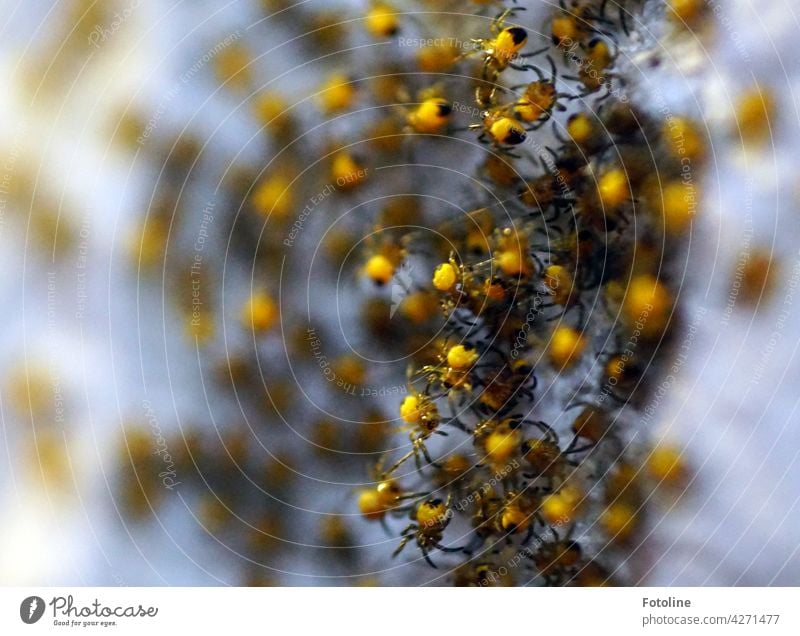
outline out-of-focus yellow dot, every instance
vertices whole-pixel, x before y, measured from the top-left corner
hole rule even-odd
[[[319,96],[320,105],[324,113],[328,115],[348,109],[352,108],[357,95],[355,86],[349,77],[341,73],[335,73],[328,78],[323,84]]]
[[[389,37],[396,34],[399,29],[399,23],[396,11],[392,6],[382,2],[376,2],[366,14],[365,23],[366,30],[375,38],[385,37]]]
[[[141,227],[131,237],[129,244],[129,250],[134,261],[144,268],[152,267],[162,261],[165,252],[169,227],[166,219],[151,216],[147,218]]]
[[[366,169],[350,154],[346,152],[339,152],[333,158],[331,166],[331,178],[338,188],[345,189],[351,189],[362,183],[366,179],[367,173]]]
[[[695,186],[678,181],[666,183],[662,190],[660,203],[665,231],[671,235],[677,235],[686,230],[696,213],[697,195]]]
[[[522,440],[521,434],[518,430],[505,426],[499,426],[496,430],[492,431],[486,438],[484,442],[484,446],[489,461],[494,465],[500,465],[506,462],[513,457],[520,447]]]
[[[582,501],[583,495],[577,488],[568,485],[561,488],[558,492],[545,496],[542,500],[540,511],[543,517],[550,525],[557,526],[568,524],[575,520],[575,516],[579,509]]]
[[[70,470],[69,449],[61,432],[57,429],[37,427],[35,438],[31,454],[31,459],[28,463],[34,477],[41,479],[43,488],[48,492],[56,491],[63,493],[72,481]]]
[[[617,501],[608,506],[601,516],[600,523],[607,535],[616,540],[621,541],[629,537],[635,528],[636,512],[634,508],[627,503],[622,501]]]
[[[45,365],[31,361],[26,364],[19,364],[10,374],[7,381],[9,404],[19,414],[33,417],[35,419],[46,414],[53,403],[55,397],[50,374]]]
[[[669,9],[668,14],[670,18],[679,23],[691,26],[703,15],[706,5],[705,0],[669,0]]]
[[[402,313],[412,322],[416,324],[421,324],[426,322],[432,318],[437,312],[439,305],[438,299],[432,294],[426,291],[418,291],[407,296],[402,302],[401,307]]]
[[[389,258],[382,254],[376,254],[369,258],[365,266],[365,275],[377,285],[382,286],[388,284],[394,275],[395,271],[395,267]]]
[[[617,168],[609,171],[600,176],[598,183],[598,191],[601,202],[607,207],[612,208],[618,207],[630,198],[629,183],[624,170]]]
[[[380,495],[376,489],[364,489],[359,493],[358,500],[358,505],[361,515],[368,520],[373,521],[379,520],[387,513],[387,508]]]
[[[219,81],[236,90],[240,90],[246,87],[252,83],[251,68],[251,57],[245,48],[241,44],[233,43],[228,45],[219,52],[214,59],[214,68]]]
[[[497,265],[504,274],[508,276],[526,276],[530,274],[531,270],[531,265],[529,256],[522,251],[522,246],[515,248],[512,247],[501,251],[496,255],[495,260]]]
[[[201,344],[205,343],[213,336],[215,327],[215,321],[213,315],[210,311],[202,310],[190,313],[186,320],[186,330],[187,336]]]
[[[258,186],[253,195],[253,205],[258,212],[266,217],[281,219],[287,218],[291,213],[294,203],[291,188],[291,179],[285,175],[277,173],[268,177]]]
[[[652,450],[646,461],[646,469],[649,475],[658,481],[673,484],[682,480],[686,473],[685,463],[683,461],[681,449],[675,446],[667,444],[660,444]]]
[[[241,320],[243,327],[248,330],[251,329],[257,333],[263,333],[269,330],[276,324],[279,314],[278,308],[275,302],[269,295],[264,292],[255,292],[245,303],[242,309]]]
[[[426,100],[415,109],[408,117],[408,122],[416,132],[422,133],[433,134],[441,132],[447,124],[450,118],[452,112],[452,108],[448,102],[442,98],[431,98]]]
[[[775,101],[770,92],[763,88],[756,86],[740,96],[736,105],[734,127],[743,140],[748,143],[760,142],[768,137],[776,115],[776,108]]]
[[[589,116],[584,113],[579,113],[569,118],[567,125],[567,132],[572,140],[580,146],[586,146],[591,142],[594,136],[595,127]]]
[[[251,107],[254,115],[261,125],[270,127],[270,130],[277,131],[287,128],[290,121],[291,117],[288,111],[288,104],[284,98],[278,94],[270,91],[265,91],[256,96],[253,101]]]
[[[351,385],[356,385],[360,386],[365,384],[366,376],[366,370],[362,361],[351,355],[346,355],[337,359],[333,365],[334,371],[338,377],[344,382]]]
[[[549,357],[554,366],[561,368],[570,367],[582,354],[586,345],[586,340],[578,330],[568,326],[562,325],[555,329],[549,343],[548,352]]]
[[[417,55],[417,63],[420,70],[427,73],[437,73],[449,70],[456,62],[460,54],[457,47],[447,44],[440,44],[438,45],[428,46],[422,47]]]
[[[701,133],[696,123],[686,118],[680,117],[675,117],[664,124],[663,135],[667,147],[671,155],[676,158],[686,157],[692,160],[701,159],[705,152],[705,144]]]
[[[671,296],[665,286],[653,276],[648,274],[642,274],[634,277],[631,281],[625,294],[623,305],[624,314],[629,324],[640,329],[642,333],[648,336],[657,335],[663,331],[666,326],[672,304]]]

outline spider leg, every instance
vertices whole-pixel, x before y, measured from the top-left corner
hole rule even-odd
[[[410,535],[405,535],[407,536],[403,536],[399,545],[392,554],[392,558],[398,556],[405,547],[410,539]]]
[[[432,561],[429,555],[428,551],[426,547],[420,546],[420,549],[425,560],[432,568],[437,569],[438,569],[437,565]]]
[[[435,544],[436,548],[443,552],[450,553],[455,553],[464,552],[464,546],[452,547],[443,546],[440,544]]]

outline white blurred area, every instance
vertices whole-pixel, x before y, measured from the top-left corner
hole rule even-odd
[[[128,150],[111,141],[118,123],[137,95],[159,81],[159,50],[170,36],[168,23],[157,24],[169,8],[151,3],[25,2],[3,11],[2,80],[5,88],[0,105],[3,195],[0,204],[0,247],[3,257],[2,294],[7,307],[2,338],[2,416],[4,461],[0,462],[0,497],[5,511],[0,522],[0,583],[21,585],[126,584],[130,576],[140,582],[165,582],[152,568],[147,574],[137,573],[135,545],[126,537],[123,555],[118,535],[126,535],[116,502],[116,469],[125,414],[141,395],[136,310],[137,272],[129,245],[133,228],[146,209],[146,174],[135,168]]]
[[[193,384],[169,373],[194,365],[195,349],[169,324],[162,333],[142,332],[141,312],[158,311],[137,293],[140,284],[127,247],[131,231],[147,204],[143,195],[153,174],[111,138],[127,107],[155,111],[180,68],[217,35],[247,25],[253,14],[246,3],[182,2],[39,2],[6,0],[0,19],[0,187],[1,298],[5,299],[0,351],[0,504],[0,584],[35,585],[221,584],[235,582],[232,572],[203,562],[200,539],[177,540],[168,528],[130,529],[116,503],[115,466],[123,423],[145,394],[180,414],[201,410]],[[719,25],[703,50],[696,44],[659,48],[660,66],[647,68],[641,51],[632,51],[631,81],[639,83],[643,101],[657,84],[672,109],[704,118],[711,134],[713,154],[703,188],[704,205],[694,228],[682,297],[686,324],[695,330],[686,356],[648,425],[654,435],[684,446],[696,474],[691,491],[680,502],[662,501],[652,514],[644,583],[662,585],[800,585],[800,391],[798,284],[800,273],[798,189],[798,111],[797,6],[788,0],[753,3],[738,1],[712,4]],[[733,102],[755,81],[772,89],[780,106],[770,144],[744,153],[734,135]],[[738,258],[757,245],[772,253],[779,270],[775,290],[755,312],[727,307]],[[225,116],[206,103],[202,86],[186,88],[179,109],[170,104],[156,133],[178,124],[186,113],[206,122],[200,127],[212,130]],[[105,40],[93,43],[90,36],[98,25],[110,32]],[[135,6],[117,28],[113,13]],[[140,356],[143,348],[163,355]]]
[[[800,427],[798,381],[800,377],[798,305],[800,298],[800,253],[797,242],[800,231],[797,142],[800,66],[794,54],[800,17],[792,2],[749,2],[711,3],[717,31],[704,47],[681,49],[652,79],[679,109],[693,104],[710,131],[712,156],[701,188],[702,210],[693,232],[683,294],[686,329],[674,364],[679,370],[666,385],[663,398],[653,397],[660,411],[656,434],[683,446],[697,472],[689,496],[674,504],[666,501],[663,516],[655,515],[647,582],[660,585],[797,585],[800,581]],[[772,94],[777,105],[768,139],[761,144],[742,146],[736,107],[741,94],[758,86]],[[773,283],[751,308],[739,295],[744,267],[760,255],[771,259]]]

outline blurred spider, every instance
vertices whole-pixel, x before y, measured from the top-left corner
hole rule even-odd
[[[444,531],[451,521],[452,515],[451,505],[452,497],[452,492],[445,501],[438,499],[428,499],[420,503],[412,514],[413,522],[401,531],[401,542],[392,555],[397,556],[413,538],[427,563],[434,568],[438,568],[431,559],[429,555],[430,550],[434,548],[444,552],[460,552],[464,549],[460,547],[448,547],[441,544]]]
[[[538,384],[533,367],[524,359],[512,359],[487,375],[481,382],[482,389],[474,406],[481,416],[502,416],[513,410],[520,400],[525,399],[532,400],[534,396],[533,392]]]
[[[554,110],[563,111],[567,108],[558,102],[560,98],[573,98],[570,94],[557,92],[556,83],[557,71],[554,62],[550,56],[547,56],[551,69],[551,76],[547,79],[539,68],[532,66],[528,67],[535,72],[538,79],[527,84],[513,86],[511,90],[525,89],[521,96],[513,105],[513,112],[517,118],[526,123],[533,125],[527,130],[536,130],[549,120]]]
[[[527,43],[528,37],[527,32],[524,28],[517,26],[505,27],[505,22],[508,17],[522,8],[508,8],[497,16],[490,25],[491,38],[477,38],[471,40],[481,52],[484,58],[483,73],[484,79],[495,78],[500,73],[510,66],[522,70],[520,66],[515,66],[512,62]]]

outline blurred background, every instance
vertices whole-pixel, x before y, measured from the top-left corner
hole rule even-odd
[[[356,128],[382,132],[373,113],[382,86],[375,80],[368,100],[328,92],[380,59],[387,69],[416,54],[411,46],[386,53],[362,23],[370,2],[64,0],[51,2],[5,0],[0,16],[0,245],[4,314],[0,353],[0,502],[0,582],[7,585],[242,585],[442,584],[444,574],[415,559],[389,559],[398,537],[359,518],[355,492],[370,480],[376,452],[402,446],[391,421],[405,391],[405,368],[396,364],[415,343],[396,323],[388,323],[398,351],[370,345],[370,319],[357,300],[363,289],[343,283],[374,223],[363,220],[381,197],[418,189],[462,210],[465,185],[423,172],[410,183],[390,168],[372,173],[367,197],[356,201],[325,192],[317,170]],[[649,439],[680,447],[689,471],[687,494],[656,501],[641,539],[632,582],[651,585],[800,585],[800,455],[797,287],[800,276],[798,190],[798,15],[789,0],[706,2],[702,28],[678,37],[665,25],[665,2],[650,0],[637,8],[615,66],[632,99],[646,110],[683,113],[701,123],[708,147],[701,206],[680,260],[682,324],[666,371],[632,425]],[[435,22],[467,39],[483,32],[499,4],[473,20],[447,3],[394,1],[397,10],[412,13],[402,27],[409,37],[426,37]],[[523,2],[526,25],[546,21],[556,4]],[[415,162],[467,162],[442,145]],[[314,337],[345,388],[329,386]],[[270,334],[259,338],[241,326],[243,311]],[[280,232],[252,208],[268,206]],[[379,362],[367,379],[364,358]],[[379,149],[408,162],[403,150]]]

